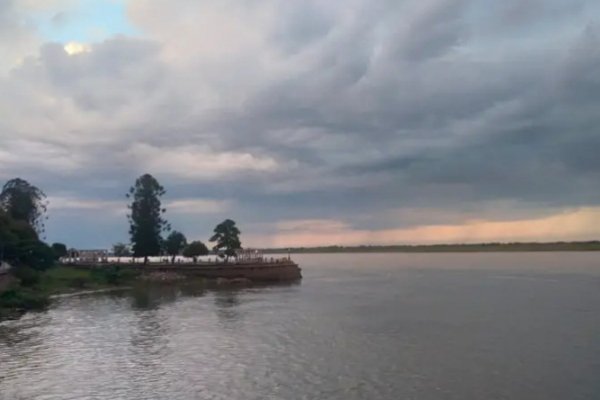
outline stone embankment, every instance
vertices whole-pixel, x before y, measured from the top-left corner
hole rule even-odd
[[[227,262],[211,263],[207,262],[195,263],[150,263],[145,265],[140,263],[119,263],[75,262],[64,264],[71,267],[85,269],[93,269],[117,266],[122,269],[131,270],[143,273],[142,280],[146,275],[149,279],[164,277],[164,281],[171,280],[175,277],[188,276],[196,276],[211,279],[232,280],[262,282],[284,282],[302,279],[301,270],[297,264],[288,258],[270,261],[242,262]]]

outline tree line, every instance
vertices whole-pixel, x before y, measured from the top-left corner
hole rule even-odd
[[[0,194],[0,261],[7,261],[16,267],[27,266],[37,270],[44,270],[50,267],[61,257],[68,255],[70,251],[64,243],[55,243],[49,245],[43,241],[48,201],[44,192],[24,179],[14,178],[5,183]],[[118,243],[113,246],[113,251],[116,256],[126,256],[143,257],[146,263],[150,256],[170,255],[175,261],[175,256],[180,255],[192,258],[196,261],[197,257],[209,254],[209,248],[201,241],[188,241],[185,235],[179,231],[173,230],[165,218],[166,209],[162,205],[161,198],[167,191],[151,174],[144,174],[137,179],[126,195],[130,202],[127,216],[129,224],[130,245]],[[240,232],[233,220],[227,219],[215,227],[209,242],[214,243],[212,251],[221,258],[236,257],[236,250],[241,249]]]
[[[55,243],[50,246],[42,240],[45,228],[47,202],[45,193],[25,180],[18,178],[14,178],[5,183],[0,194],[0,261],[6,261],[16,267],[18,272],[29,274],[29,268],[36,270],[45,270],[54,264],[57,259],[67,254],[67,247],[61,243]]]
[[[131,252],[126,244],[118,243],[113,246],[113,253],[117,256],[124,256],[143,257],[146,264],[149,256],[170,255],[174,263],[177,254],[193,258],[196,263],[197,257],[209,254],[209,249],[202,241],[196,241],[188,242],[184,234],[176,230],[172,230],[171,225],[164,216],[166,210],[162,205],[161,198],[166,192],[163,186],[150,174],[144,174],[137,179],[125,196],[132,201],[128,206],[128,214],[129,230],[131,245]],[[240,232],[233,220],[227,219],[215,227],[209,242],[215,243],[212,249],[219,257],[228,259],[237,255],[236,250],[241,249]]]

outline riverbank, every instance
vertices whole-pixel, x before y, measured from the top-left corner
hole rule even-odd
[[[90,271],[100,271],[110,268],[117,268],[123,271],[129,271],[141,274],[142,278],[151,274],[166,274],[175,278],[180,277],[196,277],[214,280],[219,279],[223,280],[242,279],[255,282],[286,282],[300,280],[302,276],[300,267],[290,259],[286,258],[279,259],[265,259],[231,262],[200,261],[195,263],[185,263],[153,262],[148,264],[129,262],[116,263],[75,261],[65,265],[73,268]]]
[[[591,251],[600,251],[600,241],[587,241],[583,242],[548,242],[544,243],[532,242],[502,243],[451,244],[413,245],[395,245],[385,246],[371,245],[349,246],[330,246],[263,249],[261,251],[265,254],[273,254],[304,253],[308,254],[333,253],[391,253],[395,252],[404,253],[450,253],[473,252],[568,252]]]
[[[137,278],[139,274],[134,271],[127,271],[112,267],[100,270],[85,270],[64,266],[57,266],[35,275],[26,282],[16,280],[0,293],[0,320],[18,317],[27,311],[42,310],[49,305],[51,296],[86,291],[104,290],[131,285]]]
[[[18,317],[29,310],[41,310],[48,306],[51,296],[122,288],[144,283],[163,283],[184,282],[189,280],[214,282],[215,287],[246,285],[256,283],[270,283],[293,282],[301,279],[301,271],[297,264],[290,260],[283,259],[266,262],[214,263],[178,264],[104,263],[87,263],[83,262],[53,267],[43,272],[36,272],[30,269],[20,279],[16,279],[5,290],[0,292],[0,320]]]

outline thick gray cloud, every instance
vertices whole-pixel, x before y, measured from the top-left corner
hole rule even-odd
[[[125,219],[118,205],[131,182],[142,172],[153,172],[168,189],[168,202],[176,208],[170,217],[177,227],[197,236],[207,236],[211,226],[227,215],[238,219],[254,233],[273,233],[278,220],[337,220],[355,228],[378,230],[434,224],[459,223],[469,218],[508,220],[542,217],[576,207],[598,207],[600,196],[600,163],[596,154],[600,144],[600,47],[599,8],[590,1],[508,1],[468,0],[304,2],[274,1],[238,2],[159,1],[131,0],[128,14],[143,34],[135,39],[121,36],[84,46],[81,52],[69,55],[59,43],[46,43],[0,79],[0,164],[3,178],[21,175],[39,185],[58,201],[49,224],[49,236],[79,245],[103,245],[126,238]],[[0,40],[22,33],[20,26],[3,27]],[[85,221],[86,228],[74,238],[71,230]],[[0,12],[0,22],[8,15],[6,9]]]

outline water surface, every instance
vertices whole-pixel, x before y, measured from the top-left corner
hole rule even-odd
[[[294,257],[303,267],[304,280],[300,284],[217,291],[195,286],[140,288],[126,292],[58,298],[47,312],[29,314],[19,320],[0,323],[0,399],[224,399],[514,399],[600,399],[600,253],[499,253],[495,254],[370,254],[302,255]]]

